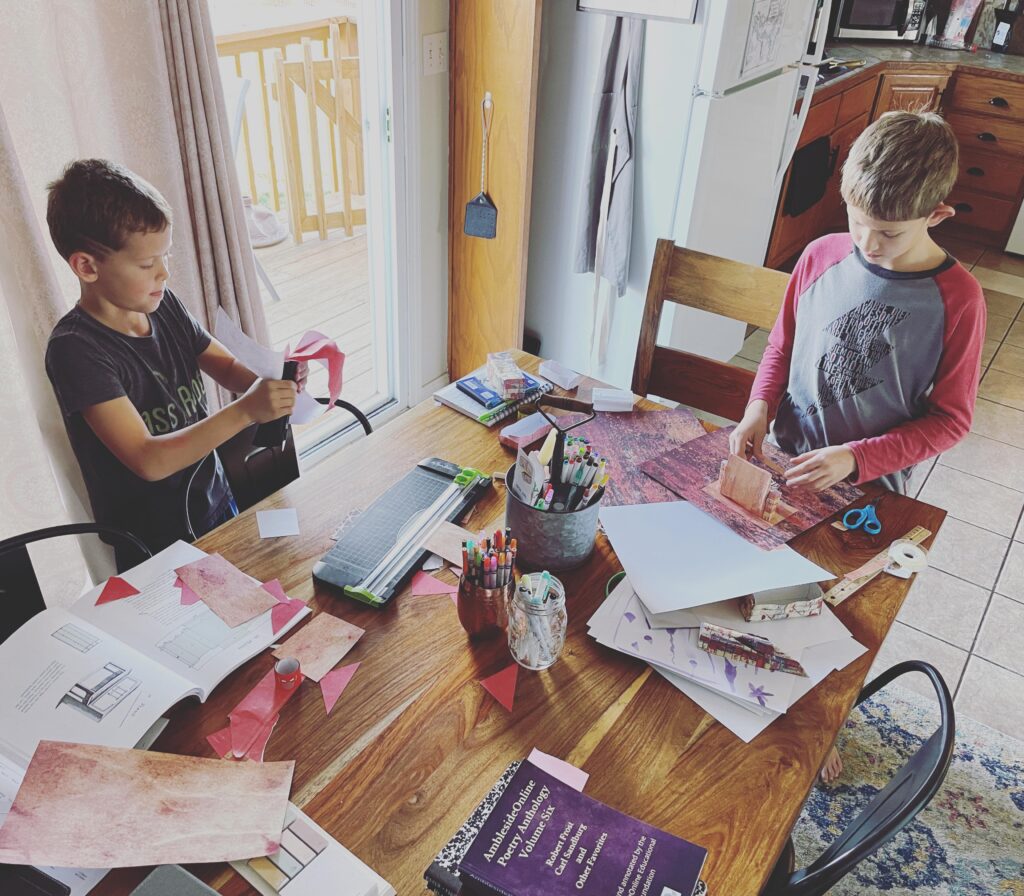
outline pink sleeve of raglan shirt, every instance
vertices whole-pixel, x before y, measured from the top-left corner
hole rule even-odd
[[[857,461],[857,474],[854,484],[861,484],[902,469],[944,452],[962,440],[970,430],[980,377],[980,360],[986,324],[986,305],[980,284],[959,264],[935,277],[945,308],[944,343],[932,390],[927,398],[928,410],[924,415],[899,425],[879,436],[848,443]]]

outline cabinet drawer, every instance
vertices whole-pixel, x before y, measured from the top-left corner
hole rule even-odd
[[[1002,232],[1011,225],[1016,204],[1013,200],[998,198],[963,189],[957,184],[947,202],[956,209],[957,213],[952,220],[961,225],[984,230]]]
[[[1013,200],[1017,197],[1024,171],[1024,166],[1007,159],[1006,157],[968,147],[962,147],[960,154],[957,186],[964,189],[991,193]]]
[[[947,116],[947,120],[956,134],[962,149],[967,150],[978,148],[1013,154],[1019,157],[1024,156],[1024,122],[1017,122],[988,116],[970,115],[962,113],[952,113]],[[1007,164],[1015,164],[1014,160],[1007,160]]]
[[[805,145],[813,140],[830,134],[834,127],[843,95],[839,94],[819,103],[813,104],[810,109],[803,130],[799,139],[798,147]]]
[[[967,74],[957,76],[954,83],[949,107],[953,110],[999,117],[1013,118],[1024,121],[1024,84],[995,78]]]
[[[870,114],[873,106],[878,84],[878,77],[873,77],[858,86],[848,90],[841,94],[841,100],[836,121],[836,125],[840,127],[864,114]]]

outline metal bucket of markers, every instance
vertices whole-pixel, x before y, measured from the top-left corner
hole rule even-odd
[[[596,541],[600,500],[596,500],[581,509],[560,511],[554,510],[540,510],[526,503],[514,494],[512,485],[517,467],[513,463],[506,475],[506,524],[516,535],[518,547],[517,566],[525,570],[571,570],[584,564],[592,553]]]
[[[510,653],[515,661],[525,668],[536,671],[547,669],[556,662],[564,646],[567,627],[567,616],[564,587],[558,579],[544,572],[543,576],[536,574],[522,576],[508,606],[508,637]]]

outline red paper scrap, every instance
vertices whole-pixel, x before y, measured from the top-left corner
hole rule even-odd
[[[419,571],[413,576],[411,587],[412,596],[421,596],[443,594],[456,594],[458,590],[458,584],[448,584],[425,572]]]
[[[207,740],[217,756],[221,758],[230,758],[232,754],[231,749],[231,730],[230,725],[212,733],[207,736]]]
[[[233,755],[240,758],[250,750],[264,728],[279,712],[288,699],[298,691],[302,680],[301,673],[299,683],[293,688],[285,688],[278,684],[274,670],[271,669],[229,715],[231,736],[231,746]]]
[[[258,733],[252,745],[242,758],[258,762],[264,761],[265,750],[270,737],[279,719],[279,715],[275,715]],[[207,740],[218,756],[225,759],[236,759],[232,751],[231,736],[232,727],[229,725],[207,736]]]
[[[277,579],[263,583],[262,587],[272,595],[279,602],[272,609],[271,615],[272,631],[276,636],[294,617],[298,613],[307,606],[303,601],[288,597]]]
[[[361,663],[357,662],[328,672],[320,681],[321,688],[327,714],[329,715]]]
[[[328,369],[329,408],[335,404],[341,394],[345,354],[340,350],[335,342],[316,330],[308,330],[300,340],[294,351],[286,351],[286,360],[305,361],[318,360]]]
[[[499,672],[479,681],[480,685],[508,710],[512,711],[519,668],[517,663],[513,663]]]
[[[202,600],[179,576],[175,582],[175,586],[179,588],[181,593],[180,598],[180,603],[185,606],[192,605]]]
[[[113,576],[108,579],[95,604],[96,606],[136,595],[141,592],[124,579],[117,576]]]
[[[279,719],[279,715],[275,715],[260,731],[257,735],[252,745],[245,754],[244,758],[256,762],[263,762],[266,747]]]

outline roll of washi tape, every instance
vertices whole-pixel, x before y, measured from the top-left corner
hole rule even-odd
[[[922,547],[912,541],[905,539],[895,540],[890,546],[888,554],[893,564],[886,571],[892,574],[907,577],[926,568],[928,564],[927,553]]]
[[[281,687],[289,690],[295,688],[298,684],[300,680],[300,665],[298,659],[291,657],[287,657],[279,660],[275,665],[274,669],[277,682]]]

